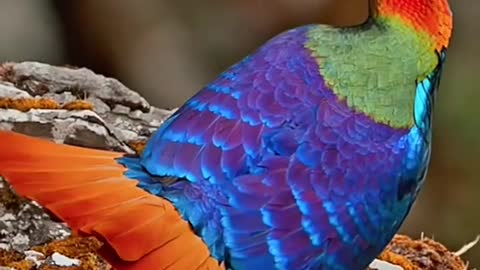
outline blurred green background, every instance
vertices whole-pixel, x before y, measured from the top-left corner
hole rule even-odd
[[[136,1],[118,0],[88,0],[76,1],[54,0],[0,0],[0,61],[36,60],[52,64],[68,64],[87,67],[99,73],[118,78],[129,87],[140,92],[154,105],[169,108],[178,106],[224,69],[248,54],[254,49],[279,32],[306,23],[329,23],[339,25],[350,25],[363,21],[367,13],[367,0],[205,0],[201,1],[181,0],[140,0]],[[418,236],[423,232],[446,244],[454,250],[471,240],[480,232],[480,183],[479,179],[480,157],[479,121],[480,49],[480,0],[457,0],[451,2],[455,17],[455,32],[436,108],[434,128],[434,145],[432,163],[427,183],[416,205],[402,230],[412,236]],[[465,256],[476,267],[480,267],[480,247],[476,247]]]

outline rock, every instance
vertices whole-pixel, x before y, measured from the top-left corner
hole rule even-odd
[[[379,258],[391,262],[401,266],[406,270],[436,270],[440,269],[447,270],[464,270],[469,269],[468,264],[463,261],[458,254],[447,249],[444,245],[427,237],[423,237],[415,240],[407,236],[401,235],[396,235]]]
[[[5,248],[22,251],[36,245],[39,245],[53,240],[62,239],[70,235],[70,230],[62,223],[53,222],[50,217],[36,204],[20,198],[13,193],[3,181],[3,185],[0,188],[0,203],[2,210],[0,218],[0,244]]]
[[[79,266],[81,263],[81,261],[77,259],[73,259],[65,256],[59,253],[56,252],[51,255],[52,262],[54,265],[68,267],[75,266]]]
[[[112,78],[107,78],[101,75],[96,74],[85,68],[80,68],[76,69],[72,68],[51,66],[46,64],[31,62],[25,62],[16,64],[7,64],[7,68],[12,70],[8,79],[18,87],[27,91],[33,95],[42,95],[46,93],[57,93],[69,92],[81,98],[92,96],[98,98],[106,103],[112,108],[118,104],[145,112],[150,111],[150,106],[146,100],[137,93],[129,89],[117,80]]]
[[[31,96],[26,92],[22,90],[20,90],[16,88],[11,84],[9,83],[1,82],[0,85],[0,98],[31,98]]]
[[[369,268],[373,270],[407,270],[405,269],[404,269],[400,266],[395,265],[388,262],[376,259],[370,264]]]
[[[172,112],[153,107],[142,97],[137,93],[127,88],[117,80],[98,75],[87,69],[83,68],[56,67],[34,62],[3,64],[0,68],[0,109],[3,100],[8,99],[0,110],[0,128],[14,131],[33,136],[47,138],[57,142],[87,147],[133,153],[134,149],[129,147],[129,142],[145,140],[153,133]],[[84,101],[92,106],[93,110],[80,110],[74,106],[64,106],[75,101]],[[32,105],[28,107],[29,99]]]

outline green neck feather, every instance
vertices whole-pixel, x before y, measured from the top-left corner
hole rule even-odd
[[[328,85],[341,99],[345,99],[349,106],[372,117],[376,122],[387,124],[395,128],[410,128],[415,124],[413,115],[416,85],[416,81],[421,81],[432,71],[438,63],[438,59],[430,44],[430,39],[408,27],[399,20],[392,19],[387,21],[373,20],[361,26],[350,28],[338,28],[321,25],[313,27],[309,34],[309,40],[306,45],[317,60],[320,67],[320,72]]]

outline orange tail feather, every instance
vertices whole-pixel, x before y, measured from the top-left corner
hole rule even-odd
[[[114,160],[121,157],[123,153],[118,153],[57,144],[10,132],[0,131],[0,174],[10,183],[17,193],[38,203],[66,222],[75,232],[84,235],[94,235],[105,243],[100,252],[115,268],[120,270],[167,269],[175,270],[206,269],[219,270],[225,268],[212,258],[208,249],[199,237],[194,234],[187,222],[183,220],[172,204],[137,187],[137,181],[124,177],[125,168]]]

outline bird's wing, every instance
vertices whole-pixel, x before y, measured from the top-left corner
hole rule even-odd
[[[171,203],[164,199],[153,195],[136,186],[138,182],[124,176],[125,168],[115,160],[122,157],[123,153],[117,153],[57,144],[44,140],[10,132],[0,131],[0,175],[21,195],[37,202],[70,226],[76,234],[95,236],[104,243],[99,252],[105,258],[118,270],[168,269],[177,270],[191,269],[220,270],[225,268],[212,258],[208,249],[200,238],[196,236],[187,222],[183,220]]]
[[[214,257],[237,269],[256,269],[268,265],[276,265],[281,269],[301,269],[316,265],[330,265],[362,251],[378,252],[372,244],[377,242],[382,229],[378,223],[397,214],[386,208],[397,196],[398,188],[395,182],[386,186],[388,180],[397,181],[405,146],[398,145],[407,130],[398,130],[376,123],[367,116],[351,109],[331,91],[322,78],[316,61],[305,46],[306,34],[309,28],[305,27],[287,32],[273,39],[254,54],[226,71],[191,99],[168,120],[149,142],[142,158],[142,165],[153,175],[179,179],[159,190],[155,184],[145,184],[144,188],[170,200],[210,248]]]

